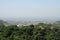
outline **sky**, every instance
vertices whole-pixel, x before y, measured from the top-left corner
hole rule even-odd
[[[21,18],[25,17],[29,17],[27,18],[32,17],[30,18],[34,17],[38,17],[43,18],[44,17],[53,18],[57,17],[55,18],[60,18],[60,0],[0,0],[0,18],[16,18],[23,17]]]

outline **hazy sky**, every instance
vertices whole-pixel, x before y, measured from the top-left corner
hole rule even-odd
[[[15,18],[22,17],[42,17],[40,18],[45,17],[52,17],[50,18],[55,17],[60,17],[60,0],[0,0],[0,17],[2,18],[6,17],[7,18],[11,17]]]

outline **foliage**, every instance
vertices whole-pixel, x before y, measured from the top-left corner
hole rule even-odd
[[[15,25],[7,26],[0,26],[0,40],[60,40],[60,28],[57,28],[53,26],[50,24],[51,25],[46,24],[42,24],[44,25],[40,24],[38,25],[32,25],[19,27]],[[48,26],[49,26],[49,27],[48,28]]]

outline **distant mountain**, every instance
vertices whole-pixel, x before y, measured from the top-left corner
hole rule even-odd
[[[23,17],[15,18],[11,17],[13,18],[7,17],[9,18],[0,18],[0,19],[4,20],[8,20],[19,21],[59,21],[60,19],[60,17]]]
[[[23,24],[24,25],[24,24],[38,24],[38,23],[54,23],[55,21],[59,21],[60,19],[59,18],[48,18],[48,17],[46,18],[46,17],[40,18],[40,17],[32,17],[32,18],[29,18],[29,17],[24,17],[24,18],[22,18],[20,17],[20,18],[0,18],[0,19],[2,19],[2,20],[0,20],[0,24],[4,24],[4,25],[15,25],[15,24]],[[3,21],[4,20],[4,21]]]

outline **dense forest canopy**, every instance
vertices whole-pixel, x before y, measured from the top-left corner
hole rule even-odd
[[[0,40],[60,40],[60,26],[58,26],[58,27],[53,24],[48,24],[40,23],[36,25],[31,24],[33,25],[26,26],[22,26],[18,27],[17,25],[13,25],[7,26],[3,25],[1,26],[0,24]]]

